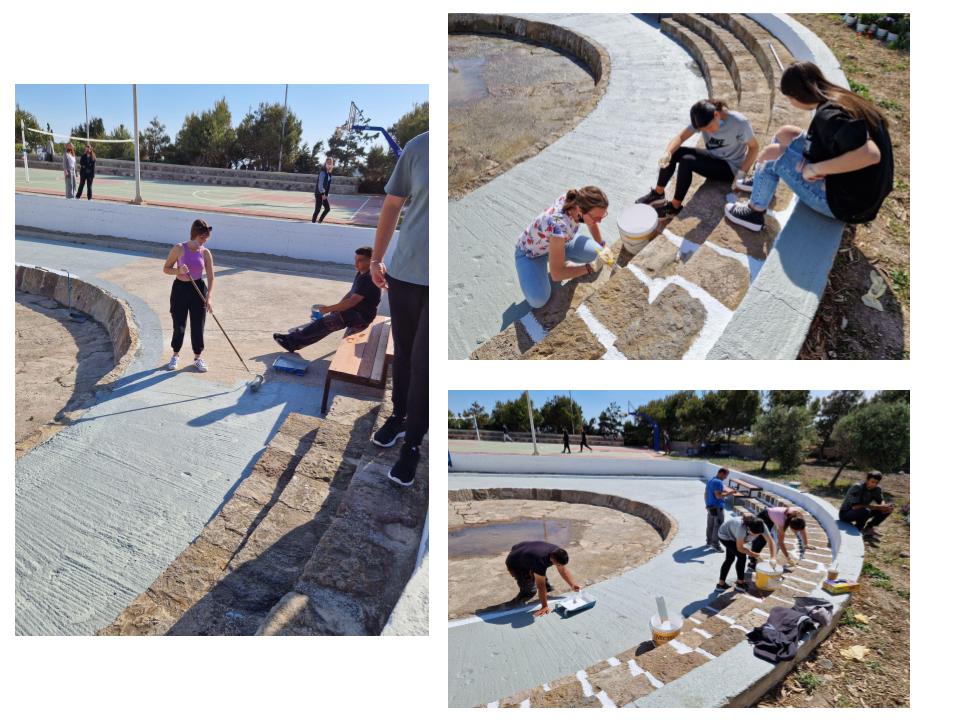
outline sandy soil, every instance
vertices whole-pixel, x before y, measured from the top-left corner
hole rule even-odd
[[[51,299],[17,291],[16,295],[15,392],[15,431],[16,457],[20,456],[64,427],[59,421],[68,413],[82,409],[96,383],[114,367],[113,348],[105,328],[90,318],[80,323],[72,321],[67,309]]]
[[[448,147],[449,197],[457,198],[500,174],[516,162],[538,152],[549,139],[568,130],[594,107],[598,98],[593,79],[584,65],[573,57],[539,45],[500,37],[473,35],[450,35],[448,39],[449,133]]]
[[[586,587],[645,563],[662,549],[664,543],[655,528],[643,519],[607,508],[569,503],[525,500],[486,500],[449,503],[448,522],[450,532],[470,525],[477,526],[522,519],[550,519],[570,521],[575,527],[574,535],[570,542],[564,544],[570,555],[569,569],[577,582]],[[509,547],[489,554],[448,561],[448,614],[450,618],[459,618],[483,611],[499,610],[517,594],[517,584],[506,571],[504,563]],[[548,581],[556,588],[551,597],[560,597],[570,590],[554,570],[548,570]]]
[[[910,159],[910,54],[905,51],[891,49],[873,40],[860,36],[844,25],[837,14],[792,15],[818,35],[830,48],[838,59],[853,89],[880,106],[886,116],[894,149],[895,165],[894,188],[874,221],[865,225],[848,226],[832,270],[824,296],[800,355],[800,359],[899,359],[909,357],[910,300],[909,295]],[[883,312],[868,307],[860,300],[871,286],[871,271],[878,272],[888,287],[880,300]]]

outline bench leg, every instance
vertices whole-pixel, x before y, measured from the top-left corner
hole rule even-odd
[[[324,390],[322,399],[321,410],[321,415],[325,415],[327,411],[327,405],[331,380],[329,374],[325,380]]]

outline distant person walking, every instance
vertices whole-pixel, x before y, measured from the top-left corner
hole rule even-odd
[[[86,185],[88,201],[92,199],[92,185],[95,173],[96,156],[91,146],[88,144],[84,147],[84,152],[80,159],[80,183],[75,197],[79,199],[83,193],[84,187]]]
[[[502,427],[502,442],[513,442],[512,437],[508,433],[507,425],[503,424]]]
[[[563,438],[563,449],[561,454],[568,453],[572,454],[572,451],[570,447],[570,443],[569,434],[566,428],[563,428],[562,434]]]
[[[171,250],[163,268],[164,275],[175,275],[170,297],[170,310],[173,327],[172,346],[173,354],[167,366],[168,370],[177,370],[179,355],[184,339],[188,316],[190,321],[191,341],[194,357],[194,367],[199,372],[207,372],[208,367],[201,356],[204,349],[204,328],[206,312],[212,309],[212,298],[214,282],[214,274],[212,254],[205,246],[213,228],[200,218],[192,223],[189,241],[175,245]],[[205,272],[207,280],[205,284],[203,277]]]
[[[420,445],[428,427],[429,349],[428,334],[429,276],[429,138],[426,132],[408,141],[385,188],[386,193],[376,231],[371,271],[374,284],[388,291],[395,351],[392,399],[394,412],[374,435],[374,443],[384,447],[392,446],[402,436],[405,440],[399,458],[387,476],[402,486],[412,485],[420,457]],[[389,271],[384,259],[397,225],[401,210],[408,199],[409,203]]]
[[[581,426],[580,448],[579,452],[582,453],[584,448],[585,447],[592,452],[592,447],[588,444],[587,437],[584,426]]]
[[[72,143],[67,142],[63,158],[63,166],[65,182],[65,195],[67,199],[74,199],[77,187],[77,166],[75,152]]]
[[[333,174],[334,161],[332,157],[327,157],[324,164],[319,172],[315,189],[315,209],[312,218],[312,223],[322,223],[324,219],[330,210],[330,205],[328,200]],[[320,215],[321,208],[324,210]]]

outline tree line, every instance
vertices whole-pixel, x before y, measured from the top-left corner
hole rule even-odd
[[[909,463],[909,391],[882,391],[867,399],[862,391],[838,390],[822,398],[812,398],[809,391],[775,390],[764,393],[757,391],[681,391],[647,403],[633,412],[649,415],[674,441],[685,440],[699,447],[735,440],[758,447],[765,464],[773,459],[785,473],[793,470],[814,453],[822,460],[827,447],[833,448],[841,463],[830,484],[834,484],[844,468],[851,464],[887,472],[904,469]],[[582,424],[588,434],[623,437],[625,445],[646,446],[652,444],[652,427],[613,402],[596,417],[585,419],[582,406],[567,395],[556,395],[533,410],[535,427],[542,432],[579,431]],[[528,431],[530,423],[525,392],[514,400],[498,401],[490,413],[477,401],[459,415],[448,410],[448,426],[453,429],[472,429],[474,417],[480,429]]]
[[[326,141],[318,140],[311,145],[304,137],[301,119],[288,106],[284,125],[284,108],[280,103],[263,103],[246,113],[235,127],[226,98],[221,98],[209,109],[186,116],[180,129],[172,140],[163,123],[155,116],[140,132],[140,154],[143,161],[210,167],[276,171],[282,155],[282,171],[315,174],[327,155],[334,158],[337,174],[361,177],[360,192],[381,192],[395,165],[396,159],[392,152],[372,143],[377,134],[355,132],[333,133]],[[411,138],[428,130],[429,104],[417,103],[387,129],[402,148]],[[89,119],[89,138],[94,139],[132,139],[132,132],[122,123],[107,133],[102,118],[94,117]],[[99,143],[94,145],[98,157],[131,160],[135,159],[132,143]],[[16,145],[19,154],[21,119],[26,127],[44,128],[38,118],[17,104],[16,109]],[[73,137],[87,137],[87,125],[82,122],[69,130]],[[27,140],[36,147],[47,143],[35,134]],[[66,142],[55,142],[55,151],[61,153]],[[369,121],[362,113],[358,125]]]

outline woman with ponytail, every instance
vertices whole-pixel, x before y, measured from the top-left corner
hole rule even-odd
[[[535,309],[545,306],[552,292],[551,280],[557,282],[587,275],[598,270],[601,260],[597,259],[604,246],[598,223],[606,216],[609,202],[604,192],[594,185],[578,189],[571,189],[540,214],[520,236],[516,244],[515,263],[521,288],[528,303]],[[586,223],[592,237],[578,236],[577,232],[580,222]]]
[[[736,189],[745,189],[743,183],[759,152],[759,146],[750,123],[745,115],[729,109],[724,101],[715,99],[697,101],[690,109],[690,124],[670,141],[659,163],[660,170],[656,185],[644,196],[635,201],[639,204],[646,204],[656,208],[659,218],[672,218],[679,213],[695,173],[707,178],[726,182]],[[698,131],[703,136],[705,149],[682,145]],[[665,197],[665,187],[676,171],[677,177],[673,199],[668,202]]]
[[[852,92],[827,81],[818,67],[810,62],[799,62],[787,68],[781,78],[780,89],[795,108],[816,111],[807,132],[795,126],[782,126],[776,134],[774,143],[764,149],[759,157],[749,203],[726,204],[725,214],[731,222],[755,231],[763,229],[765,213],[774,197],[779,181],[785,182],[803,203],[820,214],[854,224],[868,222],[875,218],[886,196],[892,190],[894,164],[892,148],[884,116],[873,104]]]

